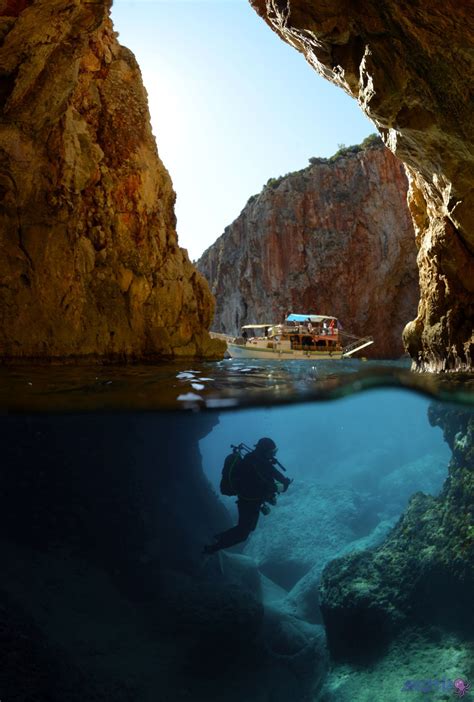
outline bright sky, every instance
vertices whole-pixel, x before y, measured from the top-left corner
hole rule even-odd
[[[310,156],[331,156],[341,143],[349,145],[358,143],[375,130],[354,101],[341,90],[318,76],[299,53],[279,39],[251,8],[248,0],[115,0],[112,15],[119,40],[136,54],[148,93],[152,124],[160,156],[170,173],[177,196],[176,212],[179,244],[188,250],[191,259],[197,259],[239,214],[250,196],[260,191],[267,180],[306,167]]]

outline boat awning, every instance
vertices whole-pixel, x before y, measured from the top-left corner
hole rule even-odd
[[[242,330],[247,329],[259,329],[270,328],[277,325],[273,324],[275,323],[271,323],[267,324],[248,324],[241,327]]]
[[[327,315],[295,314],[291,314],[286,318],[286,322],[294,322],[305,323],[309,320],[313,323],[317,323],[321,322],[325,320],[337,320],[337,318],[332,316]]]

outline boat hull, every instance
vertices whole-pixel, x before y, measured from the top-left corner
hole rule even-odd
[[[236,344],[228,342],[227,349],[232,358],[259,359],[285,360],[309,360],[313,361],[322,360],[340,360],[344,357],[342,351],[329,352],[325,351],[310,351],[263,348],[256,345],[242,344]]]

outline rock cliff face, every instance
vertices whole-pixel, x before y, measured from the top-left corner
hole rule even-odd
[[[471,2],[460,3],[455,0],[416,0],[410,2],[366,0],[356,3],[345,0],[330,3],[314,0],[250,0],[254,8],[282,38],[303,53],[317,71],[357,99],[362,109],[375,123],[387,145],[410,169],[410,204],[417,235],[421,296],[417,318],[404,329],[405,344],[419,368],[431,370],[472,368],[474,353],[473,325],[474,315],[474,282],[473,267],[474,245],[474,123],[473,104],[474,78],[472,44],[474,37],[474,14]]]
[[[0,0],[0,356],[49,358],[75,356],[130,357],[191,355],[220,356],[221,344],[211,341],[206,330],[212,319],[213,302],[205,281],[190,263],[186,252],[178,247],[175,228],[174,195],[170,178],[159,158],[151,130],[145,90],[134,56],[118,43],[108,16],[109,4],[106,0],[91,2],[83,0]]]
[[[403,351],[401,336],[404,325],[416,311],[419,292],[413,227],[406,203],[407,180],[403,167],[383,145],[380,140],[370,140],[366,148],[347,150],[331,160],[313,159],[312,165],[301,171],[269,182],[260,194],[251,198],[238,218],[196,264],[208,280],[217,300],[214,328],[233,335],[243,323],[279,321],[288,311],[322,313],[338,316],[348,331],[361,335],[372,334],[377,342],[367,350],[368,355],[391,358],[399,356]]]

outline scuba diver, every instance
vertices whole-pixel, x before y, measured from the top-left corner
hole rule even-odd
[[[278,489],[275,480],[283,485],[283,493],[287,490],[292,481],[275,468],[275,463],[284,469],[275,457],[277,450],[276,444],[271,438],[260,438],[253,451],[243,445],[234,448],[233,454],[227,457],[224,467],[221,485],[221,493],[230,495],[237,494],[238,524],[224,532],[215,535],[215,543],[204,546],[203,554],[211,554],[225,548],[233,546],[247,539],[251,532],[255,530],[260,512],[267,515],[270,510],[266,503],[276,504],[276,496]],[[242,449],[249,451],[243,457],[239,454]]]

